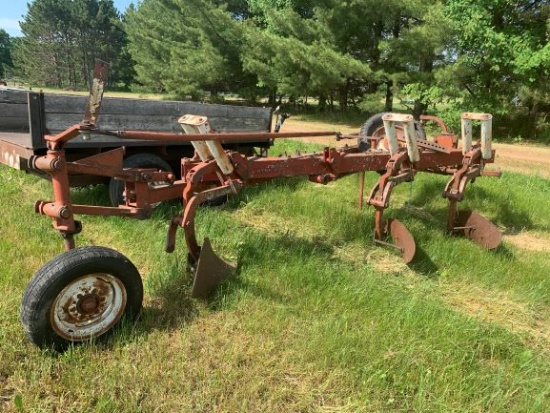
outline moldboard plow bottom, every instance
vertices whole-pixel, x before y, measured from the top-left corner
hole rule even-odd
[[[201,250],[196,269],[194,272],[193,282],[191,292],[191,297],[196,298],[206,298],[226,279],[236,274],[236,264],[228,263],[216,255],[213,250],[209,239],[205,237]]]
[[[501,241],[501,233],[495,225],[475,212],[458,210],[458,205],[464,198],[467,184],[483,176],[500,176],[485,170],[486,164],[493,162],[495,153],[491,148],[491,115],[467,113],[462,115],[461,144],[445,130],[430,140],[423,139],[420,125],[409,114],[380,114],[383,130],[378,128],[375,134],[343,135],[332,132],[285,133],[261,133],[262,137],[272,140],[283,137],[303,137],[336,135],[336,139],[354,139],[358,144],[337,148],[327,148],[314,154],[278,157],[250,156],[224,148],[224,143],[259,138],[257,133],[214,133],[205,116],[185,115],[179,121],[184,133],[162,133],[130,130],[120,131],[104,130],[96,126],[101,97],[97,95],[92,101],[83,122],[57,135],[43,137],[49,146],[46,155],[35,158],[32,163],[35,168],[51,177],[54,199],[36,202],[36,213],[51,217],[54,227],[62,237],[66,251],[45,264],[30,281],[22,299],[21,320],[28,337],[36,345],[61,351],[74,344],[107,337],[121,321],[135,319],[142,308],[143,289],[141,278],[135,266],[122,254],[109,248],[93,246],[75,247],[75,237],[84,227],[74,216],[78,214],[131,217],[146,220],[150,215],[154,204],[169,199],[182,198],[184,207],[180,214],[172,218],[167,233],[166,252],[175,251],[177,235],[182,229],[187,248],[188,264],[193,273],[192,297],[207,298],[224,280],[235,275],[235,265],[227,263],[215,254],[207,237],[200,246],[196,236],[195,221],[197,209],[205,203],[238,193],[245,187],[277,178],[304,176],[314,183],[324,184],[352,174],[360,175],[360,206],[365,202],[375,208],[374,243],[396,250],[404,262],[412,262],[416,251],[415,240],[403,223],[395,219],[386,219],[383,214],[389,206],[393,189],[402,182],[413,182],[417,173],[432,173],[451,176],[442,193],[449,205],[447,233],[466,237],[488,249],[497,248]],[[170,139],[193,144],[196,156],[181,159],[181,179],[171,172],[150,168],[125,168],[120,148],[72,162],[66,158],[65,145],[77,136],[91,133],[109,135],[122,139],[165,140]],[[117,179],[125,183],[124,204],[114,207],[73,204],[69,189],[69,174],[85,173]],[[364,197],[364,173],[368,171],[375,171],[381,174],[368,196]],[[480,123],[481,138],[474,143],[472,136],[472,121]],[[100,94],[103,87],[96,87],[93,93]],[[98,83],[105,75],[99,70]]]

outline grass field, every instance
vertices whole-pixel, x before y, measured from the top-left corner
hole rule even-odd
[[[387,215],[404,221],[417,241],[417,259],[407,268],[392,251],[373,246],[373,209],[357,210],[357,177],[352,176],[322,187],[300,179],[279,180],[245,190],[222,207],[201,209],[196,220],[200,238],[209,235],[219,256],[239,262],[239,276],[222,287],[211,300],[204,302],[189,299],[190,277],[185,272],[186,251],[181,233],[173,255],[162,252],[169,218],[181,210],[178,201],[160,206],[148,222],[119,218],[82,217],[84,232],[77,237],[77,244],[110,246],[131,258],[144,278],[145,296],[143,315],[135,325],[126,325],[104,344],[89,343],[59,355],[41,351],[26,341],[18,319],[21,294],[35,271],[63,249],[60,237],[52,230],[50,220],[33,215],[34,201],[51,198],[49,183],[0,165],[0,259],[0,411],[9,412],[516,412],[520,413],[550,411],[550,215],[548,211],[550,180],[530,174],[507,173],[500,179],[480,178],[469,188],[460,208],[472,208],[494,221],[507,236],[496,252],[485,252],[467,240],[445,236],[446,201],[440,196],[447,178],[422,174],[411,184],[397,186]],[[105,188],[97,187],[73,191],[76,202],[108,203]],[[296,150],[295,142],[278,143],[277,151]],[[375,182],[377,173],[367,174],[367,189]]]

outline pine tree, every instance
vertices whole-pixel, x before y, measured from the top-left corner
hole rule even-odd
[[[196,99],[207,90],[214,95],[220,92],[244,92],[256,83],[250,74],[246,74],[242,71],[241,58],[243,21],[247,16],[246,1],[234,1],[229,4],[200,0],[143,0],[138,7],[129,9],[126,16],[126,28],[130,41],[129,49],[135,62],[138,81],[147,87],[159,90],[164,90],[181,97],[190,95]]]
[[[36,0],[28,5],[28,10],[21,24],[23,36],[14,51],[15,66],[21,68],[28,82],[64,88],[76,88],[90,86],[95,58],[99,58],[113,64],[109,80],[113,83],[119,82],[124,63],[121,59],[126,43],[126,37],[121,20],[112,0]]]
[[[11,50],[12,44],[11,39],[8,33],[4,30],[0,28],[0,79],[6,75],[7,69],[13,66],[11,55]]]

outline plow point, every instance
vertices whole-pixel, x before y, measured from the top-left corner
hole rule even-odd
[[[194,274],[193,287],[192,285],[191,297],[196,298],[205,298],[209,296],[225,279],[235,275],[236,269],[236,265],[227,263],[215,254],[211,246],[209,239],[205,238],[200,254],[196,270]]]
[[[401,251],[402,258],[405,263],[410,263],[414,257],[416,250],[416,245],[414,239],[410,233],[405,226],[399,221],[395,219],[388,219],[387,226],[387,232],[391,237],[394,243]]]
[[[464,236],[470,239],[480,245],[484,248],[489,250],[497,248],[500,244],[502,239],[502,234],[495,224],[494,224],[489,220],[476,212],[465,210],[459,212],[456,221],[456,226],[465,228],[456,231],[456,233]]]

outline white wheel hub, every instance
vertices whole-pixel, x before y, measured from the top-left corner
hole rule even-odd
[[[121,318],[126,307],[127,297],[126,289],[119,279],[109,274],[99,273],[81,277],[68,284],[57,296],[52,305],[50,314],[51,324],[56,333],[66,339],[73,341],[80,341],[99,336],[112,328]]]

